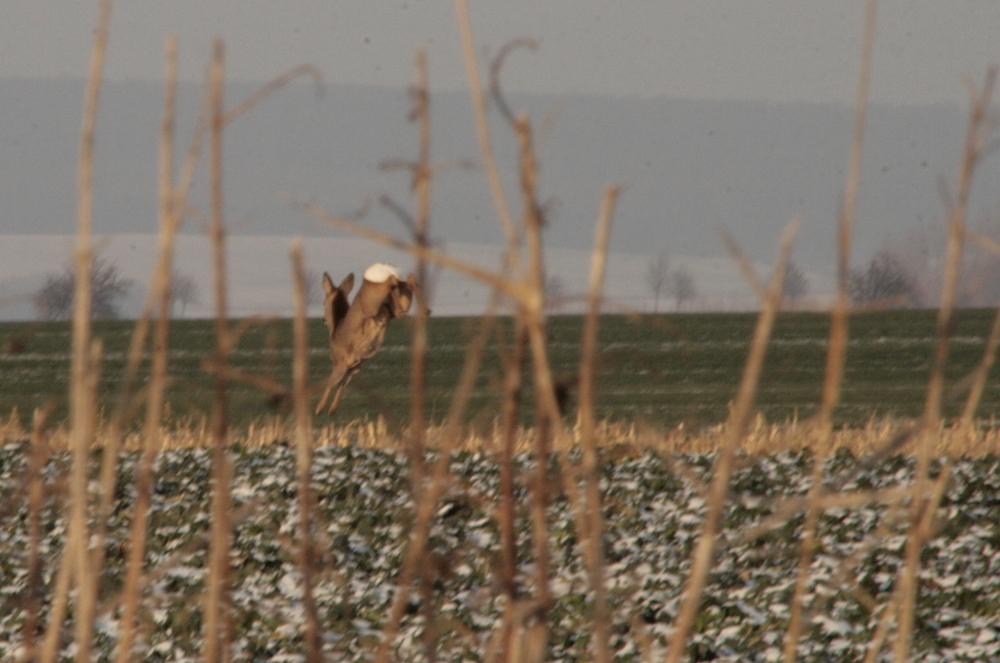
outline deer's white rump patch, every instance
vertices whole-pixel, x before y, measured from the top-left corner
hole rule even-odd
[[[395,266],[387,263],[374,263],[366,269],[363,275],[364,280],[376,283],[382,283],[388,281],[391,276],[395,276],[398,280],[403,280],[401,273]]]

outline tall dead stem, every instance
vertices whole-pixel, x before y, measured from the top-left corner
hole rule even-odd
[[[514,128],[518,139],[520,155],[520,180],[523,199],[523,222],[527,236],[528,264],[525,279],[526,290],[530,293],[528,301],[519,306],[518,315],[523,317],[530,341],[536,402],[540,404],[550,397],[554,399],[554,388],[549,371],[546,351],[544,305],[543,299],[545,278],[541,234],[544,223],[542,212],[537,201],[537,173],[531,128],[527,116],[522,115],[515,119]],[[534,450],[534,473],[531,485],[531,522],[534,565],[534,621],[528,634],[529,660],[542,660],[548,639],[548,615],[551,605],[549,582],[549,544],[547,511],[548,503],[548,470],[552,428],[559,425],[558,409],[540,406],[536,408]]]
[[[298,558],[303,589],[303,607],[305,615],[305,650],[307,663],[319,663],[322,659],[322,640],[317,609],[313,593],[313,571],[316,561],[315,546],[312,534],[312,515],[315,505],[310,482],[313,438],[308,385],[308,346],[306,312],[307,304],[301,240],[296,240],[292,246],[292,253],[295,315],[293,321],[293,402],[295,418],[295,438],[297,453],[297,470],[299,525],[299,537]]]
[[[174,240],[181,219],[172,182],[177,66],[177,39],[169,36],[166,45],[165,95],[160,150],[160,221],[159,256],[152,282],[149,303],[158,303],[159,307],[154,333],[153,356],[148,397],[143,447],[137,470],[136,495],[123,593],[123,605],[117,656],[118,663],[126,663],[130,658],[141,589],[141,581],[150,506],[154,480],[152,466],[161,445],[161,422],[165,398],[171,305],[171,276]],[[141,320],[148,320],[148,314],[145,310]]]
[[[585,511],[589,528],[582,536],[581,546],[589,548],[588,571],[593,604],[592,656],[595,663],[607,663],[611,662],[610,638],[610,622],[606,600],[603,549],[603,521],[598,468],[595,407],[595,381],[598,326],[611,222],[619,191],[619,187],[608,187],[605,192],[595,234],[588,297],[588,309],[584,324],[580,362],[579,389],[580,434],[583,457],[582,473],[585,484]]]
[[[394,596],[375,657],[376,663],[384,663],[388,660],[409,596],[409,589],[424,558],[436,506],[448,483],[451,453],[458,440],[490,330],[494,320],[498,297],[496,292],[486,314],[481,319],[476,336],[467,349],[462,370],[452,403],[443,428],[442,443],[438,451],[438,456],[426,480],[415,509],[415,515]]]
[[[267,83],[233,110],[226,112],[224,108],[224,45],[220,39],[213,43],[213,59],[210,67],[208,89],[210,122],[209,161],[208,167],[211,208],[210,236],[213,249],[214,283],[216,308],[214,357],[211,362],[215,385],[212,426],[213,454],[212,504],[208,575],[206,580],[203,657],[207,663],[229,660],[231,635],[228,600],[229,554],[232,536],[229,514],[230,503],[231,465],[226,450],[228,431],[227,383],[229,374],[228,354],[240,330],[230,330],[228,322],[222,172],[223,131],[227,123],[236,119],[274,91],[303,75],[311,75],[319,81],[318,71],[309,66],[297,67]],[[190,170],[185,170],[181,180],[182,190],[186,191]],[[197,148],[193,142],[192,152]]]
[[[45,494],[43,475],[43,470],[49,455],[48,441],[45,432],[48,413],[39,407],[34,410],[31,440],[31,452],[28,473],[28,494],[27,498],[28,526],[28,551],[26,565],[25,593],[26,597],[23,639],[26,660],[36,660],[35,652],[36,640],[43,594],[41,547],[42,533],[42,511]]]
[[[833,430],[833,411],[839,401],[846,357],[848,330],[850,250],[857,208],[866,115],[868,101],[877,8],[877,0],[868,0],[863,31],[861,59],[855,107],[853,131],[845,189],[838,226],[837,290],[831,315],[830,331],[821,404],[816,420],[817,452],[813,460],[812,480],[809,497],[810,503],[806,510],[795,584],[790,606],[790,616],[783,654],[785,663],[793,663],[802,629],[803,598],[807,587],[809,569],[816,544],[816,533],[819,511],[817,502],[822,495],[822,475],[826,460],[832,448]]]
[[[93,162],[96,120],[110,20],[111,0],[101,0],[93,46],[83,111],[78,168],[78,230],[75,260],[75,287],[72,326],[70,381],[70,444],[72,452],[70,486],[68,538],[62,553],[56,589],[40,660],[46,663],[55,660],[71,581],[76,584],[75,621],[76,660],[80,663],[89,662],[94,621],[96,582],[92,575],[87,518],[88,506],[88,453],[94,437],[96,422],[95,392],[100,346],[91,342],[91,274],[92,268]]]
[[[917,595],[917,579],[920,551],[930,528],[921,525],[937,507],[936,501],[924,498],[928,493],[929,471],[932,436],[938,433],[941,422],[941,403],[950,348],[950,338],[955,295],[961,264],[964,243],[966,214],[973,175],[991,128],[986,120],[997,75],[996,66],[987,71],[982,89],[971,91],[969,117],[963,157],[959,167],[957,190],[950,212],[948,242],[940,306],[938,310],[936,323],[938,339],[928,385],[923,422],[923,430],[918,439],[917,458],[914,480],[916,498],[911,501],[911,528],[904,551],[904,565],[900,572],[897,613],[898,625],[893,648],[895,661],[906,661],[909,656]]]
[[[794,235],[800,222],[796,218],[788,225],[781,239],[777,258],[765,302],[757,322],[745,369],[738,388],[733,409],[725,428],[725,433],[714,465],[712,480],[709,487],[707,511],[697,543],[691,557],[691,570],[684,592],[679,614],[676,620],[666,659],[667,663],[677,663],[682,658],[700,606],[702,595],[715,550],[715,539],[719,532],[722,512],[726,498],[736,450],[750,417],[769,337],[780,301],[781,287]]]
[[[413,492],[415,501],[419,503],[426,472],[425,466],[426,422],[425,416],[426,386],[427,320],[429,311],[427,298],[428,272],[425,259],[418,257],[416,261],[416,274],[418,286],[416,293],[416,310],[412,335],[410,453]],[[412,188],[416,196],[417,210],[413,230],[415,244],[427,248],[429,240],[428,233],[430,217],[431,189],[433,173],[430,158],[430,97],[426,51],[419,49],[416,56],[417,83],[412,92],[414,106],[413,113],[419,132],[417,159],[412,168]],[[431,565],[424,565],[420,571],[421,611],[424,626],[423,639],[425,659],[430,662],[435,661],[437,636],[434,603],[434,577]]]
[[[516,582],[516,507],[514,499],[514,471],[513,462],[521,401],[523,370],[527,336],[521,316],[515,316],[513,325],[511,349],[504,362],[501,434],[501,445],[499,461],[499,505],[497,515],[500,545],[498,574],[500,592],[505,598],[504,615],[500,637],[500,660],[506,663],[518,660],[511,644],[514,631],[518,592]]]
[[[428,304],[427,299],[427,267],[425,258],[416,257],[416,275],[419,286],[415,294],[417,304],[412,337],[411,392],[411,461],[414,478],[415,496],[418,496],[424,473],[426,365]],[[417,211],[414,227],[414,240],[416,244],[427,248],[430,211],[432,172],[430,160],[430,137],[429,90],[426,53],[422,48],[416,55],[417,84],[412,93],[414,105],[413,115],[419,127],[418,158],[413,165],[413,180],[412,187],[417,199]]]
[[[222,189],[222,154],[224,118],[223,93],[224,48],[221,40],[215,40],[210,78],[211,113],[210,130],[209,169],[211,204],[211,220],[210,233],[213,249],[213,254],[216,312],[215,329],[216,333],[214,367],[215,391],[212,422],[213,464],[211,520],[208,575],[206,582],[203,651],[201,656],[206,663],[228,660],[228,620],[226,615],[231,537],[231,528],[229,520],[230,498],[230,462],[226,452],[227,432],[227,380],[225,371],[230,343],[227,317],[225,250]]]

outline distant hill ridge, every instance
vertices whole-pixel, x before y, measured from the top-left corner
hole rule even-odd
[[[769,261],[780,230],[791,217],[802,214],[806,222],[794,252],[799,262],[823,269],[833,261],[833,225],[843,187],[852,109],[837,105],[582,96],[510,96],[511,106],[528,110],[534,118],[540,147],[542,193],[552,204],[548,241],[555,246],[584,249],[589,244],[602,190],[607,183],[626,184],[612,236],[613,248],[623,252],[701,256],[722,255],[716,229],[727,225],[754,259]],[[401,204],[409,204],[408,174],[378,169],[381,162],[415,155],[415,128],[407,122],[409,103],[405,89],[332,85],[320,97],[311,85],[296,84],[278,93],[232,125],[225,144],[226,219],[232,232],[262,235],[317,232],[315,222],[290,209],[287,199],[315,201],[340,214],[352,213],[377,194],[388,193]],[[77,144],[83,85],[80,80],[0,80],[0,216],[3,234],[71,233],[74,225]],[[958,106],[875,106],[870,108],[857,234],[857,255],[866,257],[884,240],[915,228],[936,227],[943,213],[937,178],[954,179],[964,131],[965,111]],[[155,232],[156,158],[163,86],[155,82],[106,82],[97,132],[96,230],[109,233]],[[502,240],[488,188],[480,171],[455,168],[442,171],[434,183],[433,233],[452,242],[495,243]],[[479,158],[467,93],[455,91],[432,95],[433,159],[440,163]],[[518,210],[513,140],[497,114],[491,114],[492,130],[513,207]],[[179,161],[186,147],[197,104],[198,86],[184,83],[180,89]],[[983,165],[971,207],[973,219],[996,204],[987,186],[1000,174],[995,157]],[[375,205],[365,222],[396,234],[403,231],[393,213]],[[231,106],[255,89],[253,83],[229,83],[226,100]],[[200,183],[193,200],[204,206],[204,185]]]

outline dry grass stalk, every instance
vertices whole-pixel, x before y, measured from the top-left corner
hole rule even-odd
[[[227,381],[224,373],[230,342],[227,318],[225,259],[222,189],[222,139],[224,123],[223,88],[224,49],[221,40],[215,40],[210,79],[211,114],[210,133],[209,168],[211,204],[211,220],[210,233],[214,257],[216,317],[215,327],[216,335],[214,364],[219,370],[215,375],[215,391],[212,426],[213,454],[211,521],[208,576],[206,580],[205,609],[203,622],[204,636],[202,656],[206,663],[228,660],[229,632],[225,612],[228,592],[229,552],[232,534],[229,521],[231,468],[226,452],[227,432]]]
[[[35,651],[41,604],[44,589],[42,579],[42,562],[40,553],[42,534],[41,515],[45,493],[42,472],[50,454],[45,431],[48,413],[40,408],[36,408],[33,414],[32,432],[30,441],[31,449],[28,472],[27,510],[28,514],[28,551],[26,565],[25,596],[25,617],[23,633],[23,646],[25,653],[24,660],[35,660]]]
[[[320,71],[310,64],[302,64],[278,76],[264,84],[236,106],[225,112],[221,118],[222,124],[227,125],[250,110],[262,101],[275,92],[296,79],[306,76],[313,78],[319,92],[322,92],[323,80]]]
[[[381,642],[375,656],[376,663],[383,663],[387,661],[408,600],[409,589],[424,557],[434,513],[438,502],[449,482],[451,452],[460,441],[460,433],[488,337],[494,321],[496,308],[499,303],[499,293],[495,292],[486,313],[480,320],[478,332],[466,352],[462,370],[445,423],[433,437],[437,442],[438,457],[427,477],[415,509],[416,513],[386,624],[383,629]],[[357,428],[373,430],[367,437],[378,447],[380,441],[390,438],[384,429],[384,421],[380,420],[382,430],[380,435],[374,435],[375,424],[370,423],[362,424]],[[398,441],[393,447],[402,448]]]
[[[155,302],[159,307],[154,333],[153,356],[149,385],[143,447],[137,470],[136,496],[123,593],[123,604],[117,658],[118,663],[125,663],[130,659],[136,619],[141,590],[142,567],[145,556],[145,544],[153,484],[152,465],[162,441],[162,415],[165,399],[169,322],[172,302],[170,285],[174,240],[180,221],[177,196],[172,183],[176,85],[177,77],[177,38],[169,37],[166,43],[165,95],[160,150],[160,223],[159,256],[150,291],[150,298],[135,335],[139,336],[138,328],[148,319],[148,311]]]
[[[712,479],[709,489],[707,510],[701,532],[691,558],[691,571],[685,587],[679,614],[676,620],[666,659],[668,663],[677,663],[683,656],[686,644],[700,606],[702,594],[714,553],[715,539],[719,531],[721,515],[728,490],[729,478],[732,471],[736,448],[750,418],[750,413],[755,397],[767,344],[781,297],[781,288],[793,238],[800,222],[796,219],[791,222],[782,236],[778,254],[764,306],[759,316],[743,376],[739,385],[735,401],[714,466]]]
[[[618,187],[609,187],[605,193],[597,226],[592,259],[588,297],[588,306],[581,345],[579,388],[579,422],[583,459],[582,473],[585,484],[585,510],[589,529],[583,534],[584,540],[581,545],[588,548],[590,589],[593,599],[593,659],[598,663],[608,663],[612,658],[609,644],[610,622],[605,593],[603,546],[603,523],[599,483],[597,446],[595,429],[596,421],[594,410],[598,320],[601,302],[611,222],[619,191]]]
[[[416,304],[411,341],[411,397],[410,464],[414,498],[419,503],[426,471],[425,466],[426,425],[425,418],[426,386],[427,320],[429,312],[427,299],[428,275],[426,260],[417,257],[416,272],[418,287],[415,294]],[[433,174],[430,159],[430,101],[426,51],[419,49],[416,56],[417,83],[411,92],[414,106],[412,115],[418,126],[418,157],[412,165],[412,188],[416,197],[417,211],[412,227],[414,243],[426,248],[429,240],[428,233],[430,214],[431,188]],[[429,661],[435,661],[436,631],[433,589],[434,579],[430,564],[421,569],[420,587],[421,591],[421,612],[424,622],[423,640],[425,657]]]
[[[548,639],[548,614],[552,603],[549,586],[549,551],[547,509],[548,505],[548,465],[551,448],[551,432],[553,427],[560,428],[558,408],[549,406],[555,404],[554,387],[547,357],[544,308],[544,285],[545,281],[541,233],[544,221],[537,200],[537,174],[531,127],[526,116],[522,115],[515,119],[514,127],[520,150],[520,180],[524,207],[522,221],[527,232],[528,266],[524,279],[527,291],[532,295],[518,305],[518,316],[523,318],[527,331],[531,353],[536,402],[540,405],[536,410],[536,430],[534,454],[534,472],[531,484],[531,508],[530,512],[534,569],[534,621],[527,636],[530,660],[542,660]]]
[[[312,458],[312,426],[309,401],[308,374],[308,340],[306,316],[307,302],[301,240],[293,242],[292,251],[295,312],[293,322],[293,384],[292,389],[295,420],[295,443],[297,451],[297,468],[299,527],[299,538],[298,559],[303,588],[303,605],[305,616],[305,654],[307,663],[318,663],[322,661],[322,640],[319,620],[313,593],[313,572],[316,562],[315,546],[312,534],[312,514],[315,506],[310,483],[310,470]]]
[[[983,147],[992,128],[986,119],[998,70],[992,66],[987,72],[983,87],[971,94],[970,111],[963,157],[959,169],[957,191],[950,211],[949,234],[941,299],[936,321],[938,338],[928,386],[922,433],[919,438],[914,484],[918,495],[926,495],[931,451],[931,436],[940,426],[942,396],[944,389],[944,376],[949,354],[952,317],[964,243],[966,213],[973,175]],[[920,523],[928,510],[933,511],[937,504],[921,499],[914,499],[911,505],[911,529],[905,548],[905,562],[900,574],[898,598],[898,625],[894,647],[894,658],[898,661],[907,661],[911,644],[917,589],[917,576],[919,569],[919,557],[926,534]]]
[[[919,569],[919,554],[923,544],[932,534],[936,512],[948,482],[951,466],[950,461],[946,461],[933,485],[927,490],[920,484],[918,476],[914,486],[914,497],[911,502],[911,516],[913,520],[904,551],[904,561],[893,599],[897,620],[897,625],[893,645],[893,661],[908,661],[912,643],[913,619],[915,613],[917,593],[916,573]],[[912,507],[913,504],[919,505],[915,511]],[[930,433],[924,431],[925,437]]]
[[[600,447],[626,455],[650,452],[661,455],[714,453],[724,435],[723,424],[694,429],[682,423],[662,431],[640,424],[615,421],[598,422],[596,438]],[[913,421],[887,418],[870,420],[862,426],[834,430],[831,446],[833,450],[843,449],[862,459],[866,469],[895,453],[913,436]],[[408,433],[402,434],[383,417],[316,426],[314,446],[347,446],[405,452],[408,448]],[[813,439],[808,436],[808,422],[786,421],[770,422],[759,415],[754,417],[738,447],[739,452],[753,456],[812,448]],[[965,428],[959,424],[941,427],[932,438],[932,455],[937,457],[974,458],[1000,453],[1000,429],[984,420],[980,425]],[[438,450],[490,451],[502,448],[502,418],[473,430],[453,429],[450,423],[426,426],[427,449]],[[211,446],[211,422],[204,417],[185,417],[165,421],[161,449],[179,449]],[[293,439],[294,431],[283,417],[267,417],[243,427],[230,429],[228,436],[231,443],[247,447],[261,447]],[[529,451],[534,445],[534,427],[515,426],[513,442],[515,452]],[[68,429],[63,425],[49,429],[47,435],[51,449],[68,449]],[[8,421],[0,426],[7,440],[28,440],[32,434],[17,422]],[[142,450],[145,436],[139,431],[124,436],[123,450]],[[568,443],[572,448],[581,444],[579,427],[569,427],[566,432]],[[94,446],[101,447],[108,428],[108,423],[99,423]]]
[[[506,598],[503,622],[500,634],[500,660],[506,663],[514,660],[513,636],[516,626],[515,615],[518,592],[516,582],[516,547],[517,543],[515,523],[516,506],[514,496],[514,476],[513,459],[517,444],[518,416],[521,404],[521,394],[524,359],[528,335],[519,316],[515,321],[511,349],[504,363],[503,392],[499,465],[500,478],[499,493],[499,506],[497,514],[500,546],[498,576],[500,593]]]
[[[429,311],[427,298],[428,271],[425,259],[417,258],[416,270],[417,282],[420,286],[416,292],[416,309],[412,334],[411,393],[411,429],[412,441],[411,462],[414,479],[415,496],[419,495],[420,486],[424,473],[426,363],[427,345],[427,319]],[[412,93],[414,101],[413,115],[419,127],[418,160],[412,165],[413,175],[412,187],[417,199],[417,211],[414,226],[414,240],[417,245],[428,247],[432,172],[430,160],[430,137],[429,90],[426,53],[422,48],[416,55],[417,84]]]
[[[68,540],[61,554],[55,581],[53,585],[52,596],[46,629],[38,659],[40,663],[53,663],[57,657],[61,639],[61,632],[67,609],[68,597],[72,576],[73,555],[75,555],[74,541]]]
[[[817,452],[814,462],[809,499],[811,504],[806,512],[795,584],[790,606],[790,618],[783,649],[784,663],[794,662],[802,627],[803,598],[806,590],[809,568],[816,545],[816,529],[819,513],[818,501],[822,494],[822,470],[831,448],[833,411],[839,401],[846,358],[848,328],[850,251],[857,206],[865,123],[868,101],[877,9],[877,0],[868,0],[863,31],[860,72],[856,97],[853,131],[844,197],[839,220],[838,234],[837,289],[831,316],[830,333],[820,408],[816,418]]]
[[[763,303],[766,298],[766,290],[761,283],[751,262],[746,256],[730,231],[726,228],[721,228],[720,235],[722,240],[730,254],[742,273],[750,288],[757,297],[759,301]]]
[[[532,656],[541,655],[547,636],[548,585],[546,495],[549,428],[559,419],[552,379],[545,354],[543,300],[542,296],[544,280],[540,235],[542,219],[535,188],[536,174],[530,128],[526,118],[519,118],[514,127],[519,141],[521,157],[521,187],[525,207],[524,222],[529,234],[530,270],[519,286],[516,282],[432,252],[417,242],[406,243],[369,230],[342,219],[333,219],[320,210],[308,209],[311,213],[330,222],[391,246],[408,250],[419,258],[427,258],[484,280],[517,299],[519,314],[525,317],[534,360],[536,393],[543,403],[536,426],[536,476],[533,484],[533,525],[535,546],[536,589],[534,623],[528,638],[528,649],[533,652]],[[381,645],[376,655],[377,662],[386,660],[401,618],[406,591],[416,570],[418,557],[425,545],[433,507],[443,486],[450,446],[445,447],[441,453],[428,488],[420,493],[422,498],[418,503],[416,524],[412,532],[399,583]],[[516,263],[516,234],[511,234],[512,242],[509,248],[510,263]],[[457,433],[457,420],[452,418],[454,429]],[[450,445],[452,440],[449,435],[445,441]],[[456,402],[462,399],[459,393]]]
[[[70,582],[74,582],[77,589],[74,609],[76,660],[81,663],[89,661],[94,618],[96,582],[91,572],[87,515],[89,501],[87,488],[88,452],[94,438],[96,423],[95,392],[100,350],[91,340],[91,311],[92,297],[90,277],[93,259],[92,238],[94,134],[111,11],[111,0],[102,0],[93,45],[83,112],[78,169],[78,230],[75,260],[75,287],[72,326],[70,381],[70,441],[72,453],[69,510],[69,531],[61,562],[57,587],[41,657],[47,663],[55,660]]]
[[[176,96],[176,37],[167,37],[166,49],[165,96],[160,137],[159,180],[160,231],[158,239],[158,257],[147,298],[132,334],[127,354],[126,365],[119,388],[119,394],[111,420],[110,429],[106,435],[100,477],[101,496],[97,519],[96,542],[93,566],[98,574],[103,566],[105,531],[112,504],[113,491],[117,470],[118,454],[127,423],[131,419],[136,402],[133,388],[139,372],[154,310],[159,306],[161,323],[157,323],[154,341],[154,364],[150,382],[151,388],[157,388],[157,372],[165,380],[167,333],[165,325],[170,313],[170,281],[174,239],[181,223],[180,208],[187,191],[175,195],[172,182],[173,154]],[[157,410],[157,419],[162,410],[164,385],[159,384],[160,394],[148,394],[147,415],[150,408]],[[197,156],[196,150],[188,156],[192,162]]]
[[[850,274],[850,251],[857,207],[863,148],[872,63],[877,7],[877,0],[867,0],[860,68],[854,115],[852,137],[846,182],[838,229],[837,291],[831,319],[831,337],[824,378],[824,386],[819,419],[821,429],[829,429],[833,409],[839,401],[846,353],[849,278]]]
[[[875,631],[869,643],[866,655],[863,663],[875,663],[888,635],[892,623],[895,618],[896,610],[895,602],[884,604],[883,611]]]
[[[970,103],[970,112],[963,156],[958,175],[958,184],[949,219],[949,233],[941,299],[936,322],[938,337],[927,394],[925,413],[926,425],[934,429],[939,421],[945,369],[948,361],[950,345],[950,330],[964,244],[965,226],[969,196],[974,172],[984,146],[993,126],[986,119],[998,70],[993,66],[987,72],[982,88],[972,93]]]

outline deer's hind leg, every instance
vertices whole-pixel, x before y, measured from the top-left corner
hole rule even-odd
[[[317,405],[315,412],[316,415],[321,414],[328,399],[334,387],[343,382],[346,371],[337,367],[336,363],[329,377],[324,391]],[[343,386],[341,385],[337,393],[338,395]],[[331,406],[330,414],[334,410]]]
[[[347,373],[340,382],[329,408],[328,413],[330,416],[336,411],[344,389],[356,373],[360,370],[360,366],[358,366],[346,372]]]

